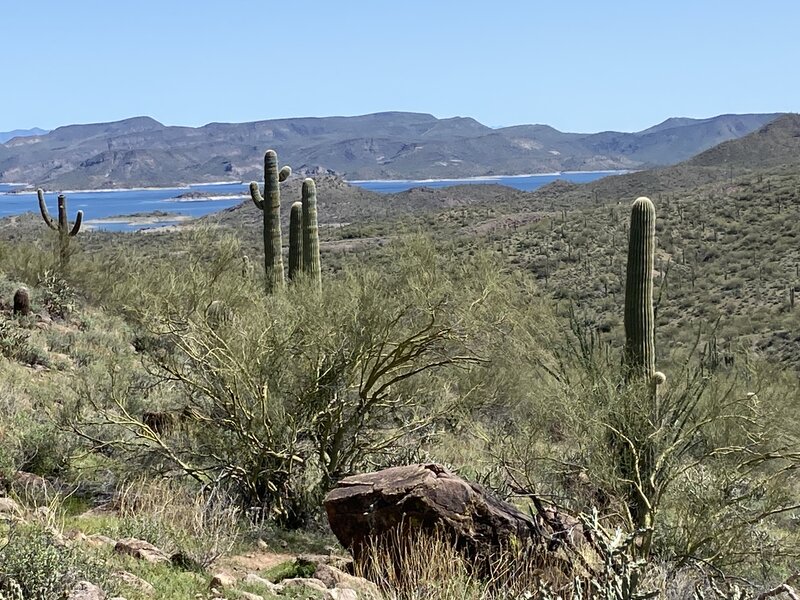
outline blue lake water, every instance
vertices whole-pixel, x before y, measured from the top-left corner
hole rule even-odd
[[[84,223],[96,228],[112,231],[126,231],[173,224],[178,221],[162,221],[157,224],[136,224],[127,219],[120,219],[120,222],[93,222],[94,220],[138,213],[147,213],[159,211],[191,217],[198,217],[233,206],[241,202],[248,186],[240,182],[233,184],[200,184],[182,188],[137,189],[129,190],[65,192],[69,218],[73,222],[75,213],[79,210],[84,210]],[[0,217],[32,211],[38,213],[38,201],[35,193],[3,193],[10,191],[7,185],[0,183]],[[241,195],[224,199],[175,199],[179,195],[191,192],[205,192],[221,195],[235,193]],[[55,217],[57,213],[57,193],[46,193],[46,203],[50,212]]]
[[[131,231],[174,224],[179,221],[164,220],[156,224],[147,224],[123,218],[113,222],[94,222],[95,220],[137,213],[148,213],[159,211],[195,218],[236,205],[248,194],[246,183],[226,183],[222,184],[200,184],[179,188],[172,188],[66,192],[69,217],[71,222],[77,210],[84,210],[84,223],[96,228],[111,231]],[[440,188],[465,184],[500,184],[526,191],[531,191],[559,179],[577,183],[586,183],[606,176],[621,173],[618,171],[599,171],[460,179],[422,180],[393,180],[353,181],[349,183],[380,193],[397,193],[416,187]],[[9,193],[16,189],[14,185],[0,183],[0,218],[30,211],[38,212],[38,202],[35,192]],[[189,191],[210,193],[215,195],[238,194],[233,197],[222,199],[175,199]],[[47,193],[46,202],[52,215],[56,214],[57,193]]]

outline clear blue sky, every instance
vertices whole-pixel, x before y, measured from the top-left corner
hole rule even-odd
[[[8,0],[0,12],[0,79],[0,130],[116,120],[146,114],[166,124],[195,126],[215,121],[236,122],[295,116],[351,115],[390,110],[429,112],[439,117],[470,116],[490,126],[544,122],[565,131],[640,130],[671,116],[708,117],[723,113],[800,111],[800,1],[588,1],[356,0],[295,1],[253,0],[134,0],[126,3],[106,0]]]

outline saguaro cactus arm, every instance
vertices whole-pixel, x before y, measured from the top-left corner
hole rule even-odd
[[[37,193],[40,211],[44,221],[48,227],[54,230],[58,230],[57,226],[50,215],[46,206],[43,189],[37,189]]]
[[[258,209],[263,210],[263,198],[256,182],[252,182],[249,184],[249,188],[252,200]]]
[[[257,182],[250,182],[249,186],[250,196],[257,208],[263,211],[263,198]],[[291,167],[285,165],[280,171],[278,175],[278,181],[281,182],[285,181],[292,173]]]
[[[76,236],[80,229],[82,223],[83,215],[83,210],[78,210],[76,214],[76,219],[72,229],[69,234],[72,237]]]
[[[655,209],[651,201],[645,197],[640,197],[632,205],[627,266],[624,320],[626,342],[625,347],[625,356],[630,375],[638,374],[652,380],[655,374],[653,286],[652,276],[655,250]]]

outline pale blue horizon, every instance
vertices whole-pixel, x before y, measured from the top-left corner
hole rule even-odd
[[[168,125],[198,126],[211,122],[242,122],[277,118],[346,116],[387,111],[424,112],[440,117],[469,116],[491,127],[541,122],[566,132],[639,131],[671,117],[705,118],[728,113],[800,112],[800,81],[793,75],[800,52],[800,38],[793,29],[800,20],[800,4],[768,0],[755,4],[743,0],[669,3],[565,1],[559,4],[502,0],[489,5],[471,0],[431,2],[409,0],[401,5],[362,0],[339,3],[306,1],[294,11],[274,1],[232,0],[225,2],[141,0],[135,4],[88,0],[73,3],[45,0],[34,3],[13,2],[4,7],[0,33],[4,56],[0,131],[111,121],[146,115]]]

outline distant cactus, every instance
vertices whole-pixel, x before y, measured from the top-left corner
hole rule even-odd
[[[71,237],[75,237],[80,230],[83,216],[83,211],[77,211],[75,222],[72,228],[69,228],[65,196],[61,193],[58,197],[58,222],[56,224],[50,215],[46,206],[44,197],[44,193],[42,189],[37,189],[37,193],[41,215],[47,226],[53,230],[58,231],[59,235],[59,262],[62,272],[67,270],[70,256],[69,247],[69,241]]]
[[[316,187],[313,179],[307,178],[303,181],[302,192],[303,257],[302,262],[304,274],[321,286],[321,274],[317,209]]]
[[[641,377],[654,383],[663,378],[663,374],[656,375],[655,362],[653,287],[652,274],[654,266],[655,244],[655,209],[651,201],[645,197],[640,197],[633,203],[631,215],[627,268],[624,317],[625,339],[625,359],[629,377]]]
[[[243,254],[242,259],[242,267],[241,274],[244,279],[250,279],[253,274],[253,266],[248,256]]]
[[[265,184],[263,198],[256,182],[251,182],[249,186],[251,197],[256,207],[263,211],[263,233],[265,252],[266,289],[269,294],[283,288],[284,284],[280,214],[280,192],[279,183],[287,179],[291,174],[291,167],[285,166],[278,171],[277,153],[270,149],[265,153],[264,162],[264,176]]]
[[[303,263],[303,224],[302,219],[303,203],[299,201],[292,203],[290,217],[289,254],[288,276],[289,282],[294,280],[301,274]]]
[[[25,286],[17,289],[13,297],[13,314],[16,316],[28,316],[31,312],[29,291]]]

